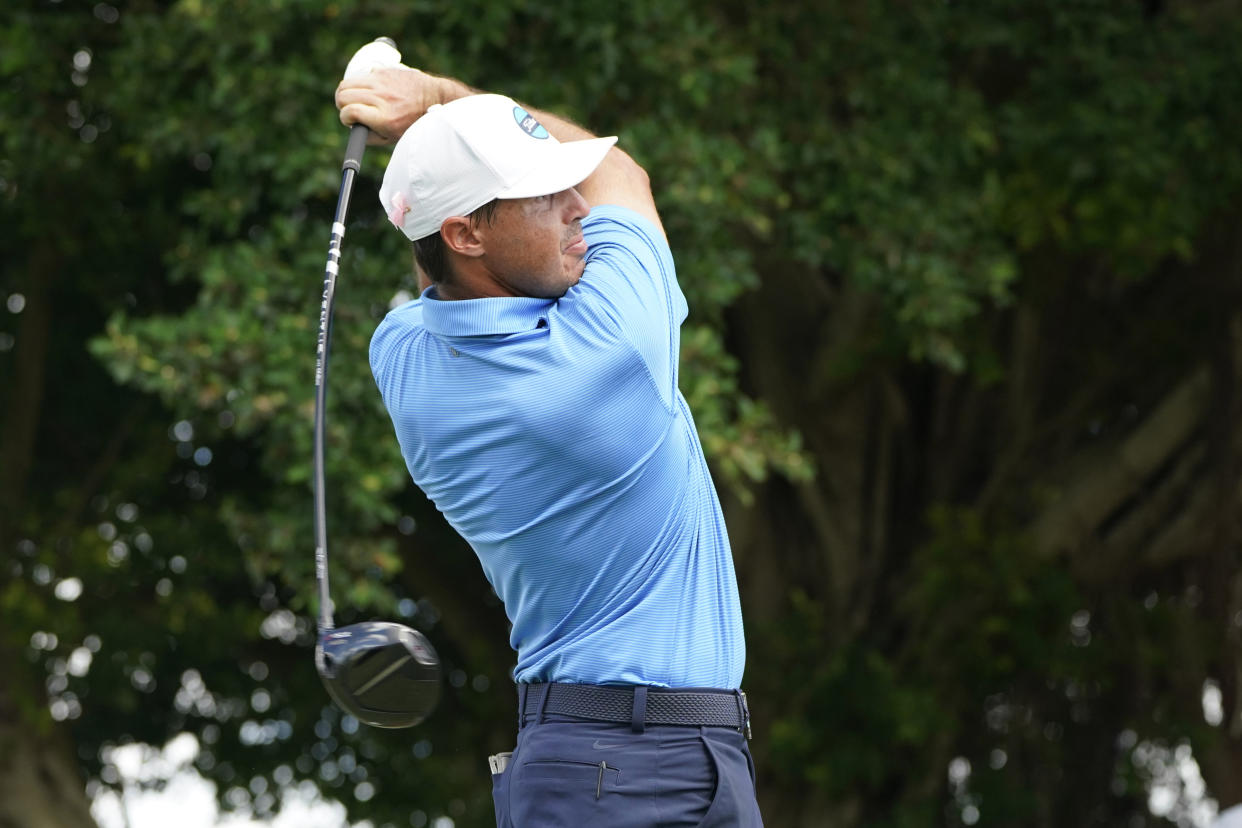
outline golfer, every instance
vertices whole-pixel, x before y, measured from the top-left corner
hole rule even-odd
[[[390,311],[371,340],[370,363],[412,478],[474,549],[512,624],[519,727],[515,751],[490,758],[498,826],[531,826],[759,826],[743,676],[745,641],[727,531],[690,411],[678,388],[679,329],[688,311],[645,171],[609,138],[597,138],[564,119],[403,66],[343,81],[335,97],[344,124],[362,123],[396,145],[379,194],[388,219],[411,240],[425,287],[420,297]]]

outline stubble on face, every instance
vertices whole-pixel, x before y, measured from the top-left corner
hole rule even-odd
[[[565,274],[573,278],[571,284],[576,284],[584,271],[587,248],[580,220],[575,220],[567,231],[562,243],[562,254],[565,259]]]
[[[586,245],[583,236],[581,220],[585,203],[573,189],[550,195],[502,201],[500,214],[492,229],[499,238],[501,246],[495,258],[493,274],[499,286],[511,295],[537,296],[543,298],[558,298],[580,280],[585,268]]]

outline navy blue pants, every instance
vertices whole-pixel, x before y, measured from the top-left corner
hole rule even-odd
[[[498,828],[666,828],[725,828],[761,828],[762,822],[755,795],[753,762],[744,736],[731,728],[652,725],[637,733],[627,724],[600,723],[563,715],[548,714],[523,726],[518,734],[517,745],[504,772],[493,775],[493,794]]]

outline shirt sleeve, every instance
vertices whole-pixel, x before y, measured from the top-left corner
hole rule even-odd
[[[677,281],[671,252],[665,238],[651,222],[631,210],[616,206],[596,206],[582,224],[588,247],[585,271],[580,281],[569,294],[588,307],[601,322],[609,326],[636,349],[647,365],[655,382],[670,404],[676,390],[680,326],[688,315],[688,306]]]
[[[406,367],[415,333],[421,324],[421,299],[414,299],[388,313],[374,332],[369,347],[369,361],[373,377],[386,406],[390,411],[405,392],[407,371]]]

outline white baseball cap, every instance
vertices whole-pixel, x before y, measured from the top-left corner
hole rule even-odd
[[[380,200],[391,222],[413,241],[436,233],[447,218],[466,215],[496,198],[511,199],[553,194],[579,184],[590,175],[616,141],[616,136],[561,143],[515,101],[502,95],[480,94],[433,106],[406,131],[395,147],[380,190]]]

